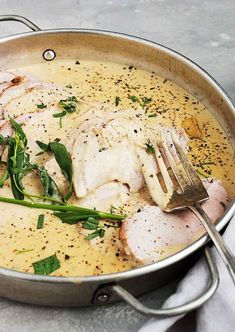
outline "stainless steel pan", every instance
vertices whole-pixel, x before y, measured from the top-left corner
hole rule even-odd
[[[23,65],[51,61],[56,57],[60,59],[99,59],[139,66],[147,70],[153,70],[163,76],[170,79],[190,92],[207,106],[225,129],[233,145],[235,136],[235,126],[231,125],[235,122],[235,110],[233,104],[222,88],[210,75],[192,61],[178,53],[159,44],[132,36],[108,31],[75,29],[40,30],[37,26],[24,17],[7,15],[0,17],[0,21],[18,21],[28,26],[33,32],[23,33],[0,39],[0,68],[16,68]],[[95,304],[104,304],[123,299],[138,311],[147,314],[167,316],[180,314],[197,308],[210,298],[216,290],[219,281],[218,272],[208,249],[204,249],[210,275],[210,282],[203,294],[191,302],[177,308],[156,310],[145,307],[134,297],[163,285],[185,272],[188,267],[194,262],[196,253],[208,242],[208,236],[202,236],[199,240],[174,255],[156,263],[129,271],[106,275],[87,277],[62,277],[42,276],[23,273],[8,269],[0,268],[0,296],[19,301],[36,304],[63,306],[79,306]],[[219,231],[229,222],[235,211],[235,204],[231,203],[226,212],[216,226]]]

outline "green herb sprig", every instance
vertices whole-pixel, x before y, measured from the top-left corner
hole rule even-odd
[[[17,199],[24,199],[24,195],[29,196],[24,192],[23,180],[24,176],[30,171],[37,168],[37,165],[30,163],[29,156],[26,152],[27,148],[27,138],[24,132],[21,127],[14,119],[10,117],[10,122],[12,126],[15,131],[15,137],[8,138],[8,153],[7,162],[8,170],[11,181],[11,185],[14,197]]]
[[[31,199],[35,198],[44,199],[54,202],[62,204],[61,195],[55,183],[51,177],[50,177],[45,169],[40,167],[36,164],[32,164],[30,161],[30,157],[27,152],[27,138],[20,124],[17,123],[14,119],[10,117],[10,122],[12,126],[15,131],[15,137],[5,138],[0,137],[0,144],[7,145],[8,147],[8,153],[6,165],[6,169],[3,175],[0,180],[0,185],[3,185],[6,180],[10,177],[12,191],[15,199],[23,200],[25,196]],[[38,172],[44,189],[44,195],[42,196],[34,195],[25,191],[23,183],[23,179],[27,173],[34,170]]]
[[[104,212],[93,209],[91,209],[80,207],[73,205],[61,205],[41,203],[37,203],[24,200],[21,200],[5,197],[0,196],[0,202],[18,205],[20,205],[31,208],[43,209],[55,211],[61,211],[61,213],[55,213],[55,215],[61,219],[63,222],[63,220],[67,220],[70,218],[74,220],[76,219],[77,220],[76,224],[79,220],[84,220],[90,217],[93,217],[99,219],[106,219],[117,220],[121,221],[126,217],[122,215],[121,215]]]
[[[62,100],[60,100],[58,104],[59,106],[62,110],[62,112],[56,113],[53,114],[53,117],[56,118],[60,118],[60,127],[62,127],[62,117],[63,117],[68,114],[74,113],[77,109],[78,101],[76,97],[75,96],[71,96],[66,99]]]

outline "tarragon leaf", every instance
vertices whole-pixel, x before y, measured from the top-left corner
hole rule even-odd
[[[46,144],[38,140],[36,140],[36,144],[39,146],[42,151],[37,154],[36,156],[40,155],[46,152],[51,152],[50,142],[49,144]],[[61,140],[58,138],[57,138],[53,141],[58,142]]]
[[[59,201],[62,199],[60,192],[56,184],[52,178],[49,175],[46,169],[42,168],[39,169],[39,174],[40,178],[44,191],[43,196],[48,197],[50,197]]]
[[[42,229],[44,225],[44,221],[45,217],[43,214],[40,214],[38,217],[37,227],[35,228],[40,229]]]
[[[89,217],[86,221],[82,222],[82,227],[86,229],[92,230],[96,230],[99,224],[99,221],[96,219],[92,217]]]
[[[91,240],[97,237],[103,238],[105,234],[105,230],[102,228],[97,229],[95,232],[93,232],[88,235],[87,235],[86,239],[89,240]]]
[[[11,124],[12,126],[15,130],[19,137],[23,142],[23,144],[26,148],[27,144],[27,138],[20,124],[16,122],[13,118],[9,117],[10,119]]]
[[[32,264],[34,269],[34,273],[40,275],[48,275],[53,272],[60,268],[60,262],[57,257],[55,253],[54,255],[48,257],[41,260],[37,261]]]
[[[54,113],[52,116],[55,118],[60,118],[66,115],[68,113],[66,111],[62,111],[64,112]]]
[[[37,104],[37,108],[39,109],[43,109],[47,107],[48,106],[43,103],[40,104]]]
[[[67,179],[69,184],[68,192],[67,193],[64,197],[64,201],[67,201],[72,195],[72,178],[73,174],[72,169],[72,162],[69,154],[65,146],[62,144],[58,142],[55,141],[50,143],[50,148],[53,153],[56,160],[63,174]]]
[[[76,111],[78,102],[77,98],[75,96],[71,96],[64,100],[60,100],[59,102],[59,106],[65,111],[68,113],[72,113]]]
[[[90,214],[86,212],[82,213],[72,212],[55,212],[54,215],[60,219],[63,223],[66,223],[71,225],[76,224],[80,221],[82,221],[86,220],[90,218],[99,218],[98,212],[97,214],[94,209],[94,212],[90,213]]]

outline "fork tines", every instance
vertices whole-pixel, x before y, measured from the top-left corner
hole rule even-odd
[[[193,167],[182,147],[176,131],[172,129],[169,134],[169,137],[166,138],[163,133],[161,133],[159,142],[165,159],[168,164],[174,175],[173,183],[175,192],[172,198],[168,205],[168,209],[170,208],[169,204],[171,205],[173,209],[182,208],[188,205],[196,204],[198,202],[208,198],[208,194],[199,176],[196,171]],[[172,149],[174,149],[176,153],[173,158]],[[161,172],[163,177],[164,181],[165,181],[164,173]],[[172,201],[175,197],[175,203]],[[177,183],[179,188],[177,190]],[[160,172],[161,168],[159,164]]]

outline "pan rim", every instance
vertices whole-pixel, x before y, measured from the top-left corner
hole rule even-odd
[[[0,277],[6,277],[14,279],[21,279],[29,281],[47,283],[47,282],[60,283],[78,283],[89,282],[87,283],[100,282],[98,283],[116,281],[135,277],[153,272],[169,266],[181,260],[194,253],[204,246],[209,241],[209,237],[205,234],[193,243],[176,253],[164,259],[157,262],[125,271],[99,275],[100,276],[78,276],[66,277],[35,275],[36,274],[22,272],[11,269],[0,267]],[[232,100],[221,85],[205,70],[195,62],[181,53],[159,43],[140,37],[129,34],[107,30],[79,28],[71,28],[67,29],[61,28],[59,29],[49,29],[31,32],[18,33],[13,35],[2,37],[0,39],[0,45],[8,41],[20,39],[24,37],[47,34],[70,33],[81,33],[107,36],[120,38],[126,40],[130,40],[153,47],[180,59],[189,66],[205,77],[214,88],[215,87],[235,113],[235,106]],[[222,218],[218,222],[216,226],[217,230],[221,230],[230,220],[233,216],[235,212],[235,202],[233,199]]]

